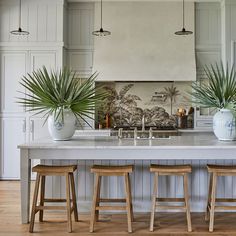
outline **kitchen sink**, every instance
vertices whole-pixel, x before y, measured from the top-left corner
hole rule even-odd
[[[111,136],[116,136],[121,139],[129,139],[144,140],[163,139],[170,139],[172,135],[173,136],[177,136],[179,135],[178,130],[151,130],[153,129],[147,130],[138,130],[136,129],[132,130],[128,130],[118,129],[120,130],[115,130],[111,131]]]

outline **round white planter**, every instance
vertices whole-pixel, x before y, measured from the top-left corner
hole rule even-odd
[[[225,141],[229,141],[236,140],[236,129],[235,122],[236,122],[235,118],[232,113],[229,109],[221,109],[214,115],[213,120],[213,129],[214,133],[219,140]]]
[[[59,116],[57,120],[54,119],[56,118],[52,115],[49,116],[48,121],[48,126],[49,132],[54,141],[58,141],[69,140],[74,134],[75,130],[76,118],[73,113],[69,110],[64,110],[64,118],[63,120],[60,114],[60,118]]]

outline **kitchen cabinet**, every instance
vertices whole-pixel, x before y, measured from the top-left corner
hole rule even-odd
[[[18,104],[16,102],[16,97],[23,96],[17,91],[24,92],[24,90],[20,84],[19,82],[22,76],[26,74],[26,68],[27,52],[23,51],[1,51],[0,54],[0,70],[1,68],[0,81],[1,95],[0,112],[5,112],[9,113],[18,112],[24,112],[24,108]]]
[[[1,148],[0,159],[1,165],[0,163],[1,168],[0,173],[0,178],[5,179],[19,179],[20,177],[20,150],[16,148],[19,143],[24,143],[26,140],[26,119],[23,117],[3,117],[5,118],[0,118],[1,142],[0,141]]]
[[[92,73],[93,61],[94,36],[91,34],[94,29],[94,3],[69,3],[68,6],[68,39],[67,60],[67,64],[70,68],[76,72],[78,76],[84,78],[88,77]]]
[[[220,4],[216,3],[196,3],[195,6],[195,20],[196,24],[195,43],[197,75],[197,81],[200,83],[207,83],[207,79],[204,71],[204,67],[221,61],[221,21]],[[196,107],[195,116],[195,129],[207,129],[211,130],[213,123],[213,116],[216,110],[209,108]]]
[[[24,93],[25,89],[20,84],[21,77],[36,70],[44,65],[49,69],[54,69],[58,67],[62,57],[61,50],[39,50],[21,47],[23,48],[20,50],[5,48],[4,50],[0,50],[0,84],[1,94],[0,107],[1,131],[0,129],[1,143],[1,162],[0,179],[19,179],[19,163],[20,159],[19,150],[17,149],[17,145],[26,141],[32,141],[38,138],[41,138],[49,135],[47,129],[47,125],[43,126],[44,119],[40,117],[32,117],[32,112],[26,112],[25,108],[17,103],[17,97],[24,96],[24,94],[21,94],[17,91]]]

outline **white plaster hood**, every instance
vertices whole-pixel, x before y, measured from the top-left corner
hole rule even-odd
[[[194,34],[186,36],[176,36],[174,33],[182,28],[182,3],[174,1],[152,2],[104,2],[103,7],[103,29],[111,31],[112,35],[104,37],[94,37],[94,59],[93,68],[100,73],[99,80],[106,81],[188,81],[196,79],[195,51],[194,48]],[[186,13],[186,29],[194,31],[194,2],[187,2],[185,7]],[[100,2],[95,3],[95,31],[100,27]]]

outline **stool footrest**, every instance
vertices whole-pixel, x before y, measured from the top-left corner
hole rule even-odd
[[[216,211],[217,209],[222,210],[236,210],[236,206],[215,206]]]
[[[125,206],[98,206],[97,205],[96,210],[125,210],[128,208]]]
[[[224,198],[218,198],[214,200],[217,202],[236,202],[236,199]]]
[[[126,199],[111,199],[101,198],[100,197],[99,202],[126,202]]]
[[[156,205],[156,208],[169,209],[180,209],[186,211],[186,206],[182,206],[168,205],[169,206],[165,205]]]
[[[66,199],[50,199],[46,198],[42,201],[47,202],[66,202]],[[72,199],[69,200],[72,201]]]
[[[183,198],[157,198],[155,199],[159,202],[185,202],[185,199]]]
[[[36,206],[35,210],[36,208],[36,211],[43,210],[65,210],[68,208],[65,206]]]

